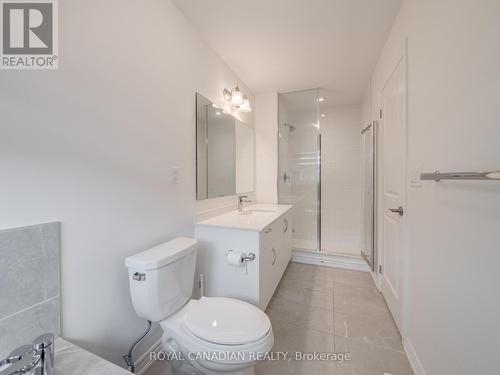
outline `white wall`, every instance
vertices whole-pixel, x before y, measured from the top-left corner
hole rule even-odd
[[[239,194],[243,194],[247,192],[253,192],[255,189],[255,138],[254,129],[240,122],[236,122],[235,129],[235,138],[236,142],[235,146],[236,150],[236,192]]]
[[[487,375],[497,373],[500,366],[498,350],[500,303],[498,296],[498,270],[500,262],[499,246],[496,234],[500,225],[500,185],[496,182],[437,182],[423,181],[421,187],[409,188],[407,214],[410,235],[409,244],[408,290],[406,335],[427,375],[445,375],[468,374]],[[497,45],[500,32],[500,2],[492,0],[406,0],[403,5],[372,78],[373,107],[372,120],[377,118],[379,92],[404,48],[405,38],[408,38],[408,126],[409,168],[421,167],[422,171],[468,171],[496,169],[500,168],[500,113],[498,104],[500,95],[500,50]]]
[[[372,93],[371,86],[371,82],[369,82],[368,86],[365,91],[362,98],[361,109],[361,117],[362,121],[360,125],[361,130],[372,123],[372,102],[371,97]]]
[[[121,357],[145,327],[145,322],[136,316],[131,304],[124,258],[175,236],[193,234],[193,221],[197,207],[195,199],[195,91],[220,104],[222,90],[238,84],[254,103],[249,91],[207,45],[169,0],[110,0],[103,2],[74,0],[59,2],[60,38],[60,69],[56,71],[0,71],[0,168],[3,178],[0,188],[0,229],[50,221],[62,221],[62,335],[79,345],[123,366]],[[235,204],[235,196],[204,203],[202,209]],[[180,181],[176,186],[171,183],[171,166],[179,167]],[[252,123],[252,114],[243,121]]]
[[[261,94],[256,95],[255,99],[256,107],[255,119],[256,139],[256,198],[259,203],[278,203],[277,188],[278,152],[277,148],[278,116],[278,95],[274,91],[273,93]]]
[[[361,244],[361,142],[360,125],[362,121],[362,108],[358,105],[351,106],[322,108],[321,113],[327,115],[320,118],[321,134],[322,184],[321,195],[322,211],[322,250],[330,252],[344,253],[350,255],[360,255]]]

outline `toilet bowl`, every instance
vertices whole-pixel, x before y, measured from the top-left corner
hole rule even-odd
[[[180,367],[188,364],[198,370],[200,374],[253,374],[253,367],[257,361],[272,348],[274,340],[271,325],[267,316],[260,310],[251,304],[230,298],[204,297],[199,300],[190,300],[181,310],[159,323],[164,332],[162,339],[163,348],[171,352],[177,352],[182,360],[172,364],[179,374]]]
[[[147,320],[158,322],[163,331],[162,340],[163,349],[167,354],[175,375],[214,375],[218,374],[237,375],[253,375],[255,363],[271,350],[274,340],[271,324],[266,314],[253,305],[236,299],[220,297],[203,297],[198,300],[191,299],[197,248],[197,241],[189,238],[179,238],[125,259],[129,271],[130,289],[133,304],[137,314]]]

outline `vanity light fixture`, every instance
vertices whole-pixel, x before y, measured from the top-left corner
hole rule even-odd
[[[323,97],[319,97],[318,100],[318,102],[323,102],[325,99]]]
[[[223,94],[224,99],[226,102],[230,102],[231,100],[231,92],[225,88],[224,87]]]
[[[226,87],[223,91],[223,96],[225,101],[230,104],[233,108],[237,109],[242,112],[250,112],[251,110],[250,103],[248,99],[247,95],[242,93],[238,86],[235,86],[230,92]]]

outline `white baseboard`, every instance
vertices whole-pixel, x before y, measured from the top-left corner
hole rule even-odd
[[[403,345],[404,349],[415,375],[427,375],[426,371],[424,369],[422,364],[417,355],[413,346],[407,336],[405,336],[403,340]]]
[[[154,363],[150,359],[150,353],[153,352],[157,353],[161,351],[162,351],[161,340],[160,338],[159,340],[152,345],[148,350],[135,361],[135,373],[139,375],[140,375],[144,374],[149,367]]]
[[[370,268],[364,259],[360,256],[343,255],[313,252],[293,249],[291,261],[301,263],[340,268],[359,271],[370,272]]]

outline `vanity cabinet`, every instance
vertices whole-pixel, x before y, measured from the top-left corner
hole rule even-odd
[[[224,220],[210,220],[196,224],[195,235],[199,242],[199,258],[198,265],[199,273],[203,273],[204,285],[204,296],[218,296],[235,298],[247,301],[265,310],[279,283],[290,260],[292,251],[292,227],[291,206],[275,205],[280,209],[273,215],[269,215],[269,223],[265,222],[265,213],[257,220],[258,224],[252,225],[252,220],[247,221],[244,215],[233,214],[233,219],[237,220],[232,228],[230,222],[223,224]],[[247,261],[238,266],[228,263],[227,257],[228,251],[255,255],[255,259]]]
[[[291,222],[291,215],[285,214],[268,226],[260,233],[259,288],[260,305],[264,310],[275,291],[290,260],[292,251]]]

